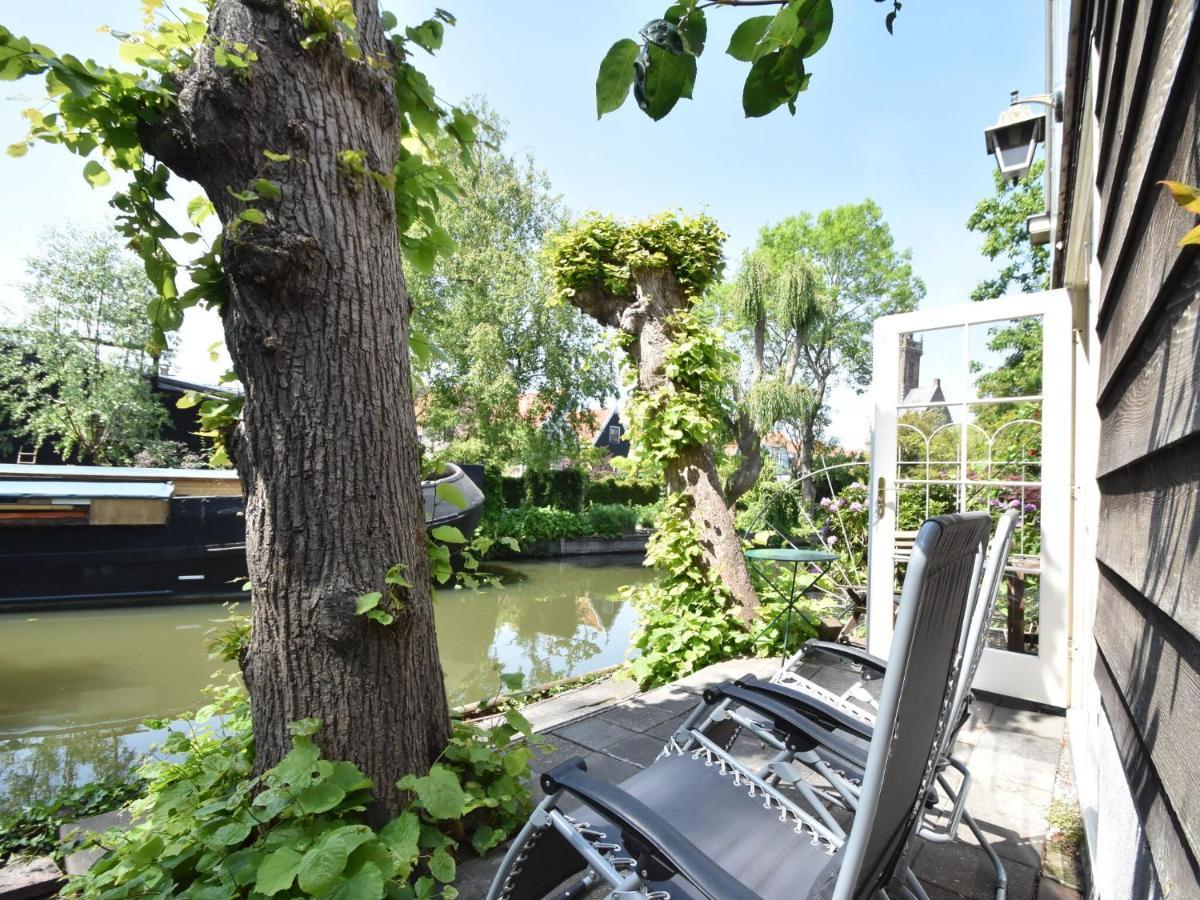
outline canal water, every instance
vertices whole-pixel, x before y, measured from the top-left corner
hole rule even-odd
[[[219,604],[192,605],[0,615],[0,809],[51,796],[59,786],[126,772],[163,737],[141,725],[145,718],[169,719],[204,704],[203,687],[233,667],[207,658],[205,634],[225,613]],[[570,560],[522,562],[492,568],[505,579],[498,587],[436,592],[435,609],[439,646],[451,704],[460,705],[495,695],[502,690],[501,674],[521,672],[528,687],[622,662],[635,621],[635,612],[616,597],[619,587],[648,578],[639,557],[602,556]]]

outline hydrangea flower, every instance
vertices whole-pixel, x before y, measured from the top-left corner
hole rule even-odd
[[[837,535],[831,535],[827,538],[827,542],[830,547],[835,546],[838,540]]]
[[[825,497],[820,500],[820,504],[823,508],[827,508],[831,505],[831,501],[829,497]]]
[[[1023,511],[1029,513],[1036,512],[1038,508],[1036,504],[1032,503],[1026,503],[1023,507]]]
[[[858,512],[863,511],[864,507],[862,503],[857,501],[853,501],[849,506],[849,510],[854,512]]]

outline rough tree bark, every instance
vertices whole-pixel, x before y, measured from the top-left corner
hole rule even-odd
[[[602,324],[618,328],[632,338],[625,349],[637,366],[639,390],[651,395],[668,383],[665,369],[666,353],[673,340],[667,328],[667,317],[690,304],[674,275],[666,268],[633,270],[634,292],[632,296],[616,295],[597,286],[577,291],[570,299],[573,304]],[[711,446],[695,446],[686,449],[665,464],[668,492],[686,494],[691,502],[690,517],[698,532],[706,564],[720,573],[721,580],[729,590],[741,618],[748,622],[754,618],[758,605],[757,595],[752,585],[731,509],[724,497]]]
[[[761,473],[764,463],[762,452],[762,439],[753,423],[751,416],[740,404],[737,419],[729,423],[735,437],[740,457],[738,468],[726,479],[724,493],[728,505],[732,508],[737,501],[754,487]]]
[[[411,395],[408,344],[409,303],[403,280],[392,194],[371,180],[339,169],[338,152],[359,149],[374,172],[391,172],[398,148],[398,123],[390,67],[349,61],[334,37],[302,50],[303,31],[292,6],[280,0],[214,0],[209,17],[210,38],[179,86],[178,110],[142,135],[146,148],[179,174],[200,183],[224,222],[233,221],[243,205],[230,195],[264,173],[280,183],[281,198],[260,206],[267,221],[226,233],[223,258],[230,296],[222,312],[228,348],[246,393],[244,417],[232,447],[246,497],[247,553],[253,592],[253,636],[242,666],[252,705],[258,771],[271,766],[291,747],[286,723],[312,715],[325,721],[318,742],[328,757],[354,761],[376,782],[378,819],[397,811],[399,775],[425,771],[449,739],[447,703],[435,638],[419,479],[419,449]],[[385,627],[354,614],[357,595],[384,588],[383,576],[394,563],[403,563],[410,583],[395,625]],[[363,53],[388,58],[375,0],[354,0]],[[214,64],[213,43],[246,43],[259,57],[244,74]],[[290,154],[290,162],[267,165],[263,150]]]

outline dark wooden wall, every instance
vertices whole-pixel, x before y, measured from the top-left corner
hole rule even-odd
[[[1099,286],[1100,386],[1097,400],[1102,426],[1097,468],[1101,501],[1097,555],[1101,572],[1096,617],[1096,678],[1162,889],[1168,897],[1200,897],[1200,473],[1200,255],[1195,247],[1179,248],[1176,241],[1197,222],[1197,217],[1177,207],[1157,180],[1200,181],[1200,15],[1197,0],[1091,0],[1091,37],[1099,53],[1099,66],[1093,73],[1100,141],[1095,171],[1100,194],[1098,256],[1103,276]]]

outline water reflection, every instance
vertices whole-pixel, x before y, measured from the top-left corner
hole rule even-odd
[[[101,610],[0,616],[0,808],[51,795],[58,786],[127,772],[162,736],[139,725],[144,718],[169,718],[204,704],[202,690],[223,668],[206,657],[203,633],[224,613],[219,605],[203,604],[142,609]],[[647,578],[637,557],[597,557],[584,560],[521,563],[503,568],[504,585],[475,591],[440,591],[434,601],[439,643],[450,702],[457,705],[495,695],[502,689],[501,673],[521,672],[530,685],[602,668],[622,661],[636,616],[615,597],[620,586]]]

